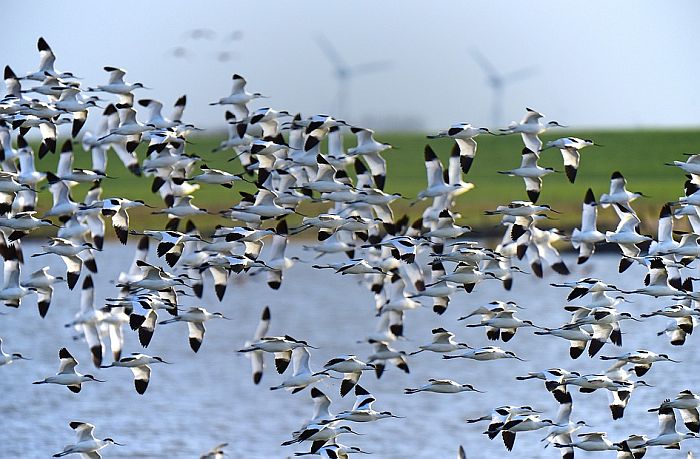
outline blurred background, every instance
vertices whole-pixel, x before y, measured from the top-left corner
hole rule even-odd
[[[249,82],[249,90],[266,94],[270,106],[306,114],[329,113],[354,123],[392,131],[432,130],[461,120],[485,126],[502,125],[519,118],[527,105],[565,124],[578,127],[648,127],[697,125],[698,95],[694,90],[700,63],[694,56],[700,33],[695,25],[700,9],[696,1],[660,2],[656,1],[518,2],[499,1],[425,2],[415,0],[331,2],[314,0],[302,3],[221,1],[196,2],[148,1],[93,2],[81,0],[63,4],[52,1],[10,2],[3,5],[3,25],[0,35],[3,60],[20,75],[37,67],[36,38],[44,36],[57,55],[57,69],[69,69],[92,84],[106,80],[105,64],[127,69],[127,81],[137,81],[155,89],[140,92],[139,96],[172,101],[185,92],[189,97],[188,120],[204,128],[222,128],[223,110],[206,104],[229,93],[231,74],[240,72]]]

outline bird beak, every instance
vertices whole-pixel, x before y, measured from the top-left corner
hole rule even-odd
[[[681,363],[682,361],[671,359],[669,357],[668,361],[675,363]]]
[[[119,443],[115,441],[113,441],[113,444],[116,445],[121,446],[125,446],[125,444]]]
[[[221,318],[227,320],[234,320],[232,319],[222,315]]]
[[[96,382],[98,382],[103,383],[107,381],[101,380],[95,378],[93,380]]]
[[[561,214],[561,212],[555,210],[550,208],[549,211],[557,214]]]

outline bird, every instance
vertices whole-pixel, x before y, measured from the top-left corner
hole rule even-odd
[[[522,177],[525,182],[526,190],[529,199],[532,203],[536,203],[540,194],[542,186],[542,177],[548,174],[555,172],[553,168],[546,167],[544,168],[537,164],[538,157],[535,151],[525,147],[522,151],[520,167],[515,169],[503,171],[498,171],[498,173],[513,176]]]
[[[354,355],[344,355],[330,359],[323,366],[325,371],[335,371],[343,374],[343,379],[340,386],[340,395],[343,397],[352,390],[358,382],[364,370],[376,370],[376,365],[364,363]]]
[[[172,318],[157,322],[162,325],[177,322],[183,322],[187,323],[189,334],[189,343],[192,350],[196,353],[201,346],[205,332],[204,322],[213,319],[217,319],[233,320],[218,312],[210,312],[201,307],[191,307],[187,310]]]
[[[474,138],[481,134],[493,134],[488,128],[484,127],[475,128],[469,123],[459,123],[452,125],[449,129],[440,131],[435,135],[429,135],[428,138],[431,139],[447,137],[453,138],[456,141],[452,151],[459,151],[460,162],[462,170],[465,174],[469,172],[477,151],[477,144]]]
[[[2,344],[3,342],[1,337],[0,340],[0,366],[8,365],[16,361],[21,360],[32,360],[19,353],[15,353],[9,354],[2,350]]]
[[[460,175],[460,180],[455,183],[449,180],[446,181],[445,175],[443,171],[443,167],[441,162],[430,145],[426,145],[424,149],[424,158],[426,167],[427,179],[427,188],[418,193],[418,200],[429,198],[434,198],[444,196],[448,196],[455,197],[474,188],[474,184],[461,181],[461,169],[459,168],[451,174],[448,174],[448,179],[453,175]],[[459,162],[455,165],[459,166]],[[454,166],[450,169],[454,170]]]
[[[493,317],[483,320],[478,324],[469,324],[465,326],[468,328],[479,327],[483,326],[487,327],[487,334],[490,340],[491,339],[500,337],[504,342],[508,342],[515,334],[518,328],[525,327],[538,327],[528,320],[521,320],[514,317],[514,311],[502,311],[495,314]]]
[[[466,343],[455,342],[455,334],[442,328],[436,328],[431,331],[433,337],[432,342],[426,345],[420,345],[419,350],[411,353],[408,355],[414,355],[425,351],[429,351],[439,353],[447,353],[462,349],[470,349],[470,346]]]
[[[406,373],[410,372],[406,357],[405,351],[398,351],[390,347],[389,343],[385,341],[379,341],[370,339],[369,343],[374,345],[374,353],[367,358],[367,362],[374,365],[377,378],[381,377],[385,368],[385,362],[388,361],[392,363]]]
[[[89,250],[97,250],[97,248],[88,242],[77,244],[66,239],[54,237],[50,239],[50,245],[41,246],[45,251],[33,254],[32,257],[36,257],[49,254],[54,254],[59,255],[65,264],[67,269],[66,278],[68,287],[72,290],[78,281],[83,263],[91,272],[96,273],[97,269],[93,259],[91,258],[84,262],[78,255],[82,252]]]
[[[555,127],[567,127],[560,124],[556,121],[551,121],[546,124],[541,123],[541,119],[545,115],[530,108],[526,108],[526,113],[519,123],[514,122],[510,123],[508,127],[504,129],[500,129],[501,132],[507,134],[520,133],[525,147],[537,154],[542,148],[542,143],[538,135],[544,133],[547,129]]]
[[[87,374],[83,375],[77,372],[74,368],[79,364],[66,348],[61,348],[59,351],[60,364],[58,373],[54,376],[48,377],[40,381],[33,382],[33,384],[52,384],[65,385],[71,392],[80,393],[83,383],[92,381],[97,382],[106,382],[96,379],[93,375]]]
[[[407,394],[414,394],[420,392],[449,393],[457,393],[466,391],[481,392],[483,391],[478,390],[469,384],[460,384],[454,381],[447,379],[429,379],[428,383],[417,388],[407,388],[403,390]]]
[[[605,241],[605,235],[597,230],[596,224],[597,216],[597,204],[592,189],[588,188],[583,203],[581,228],[574,229],[570,238],[573,247],[579,250],[579,255],[577,260],[577,264],[583,264],[592,256],[595,250],[595,244]]]
[[[621,204],[615,202],[615,209],[619,211],[620,221],[615,231],[606,231],[605,238],[607,242],[617,243],[625,257],[637,257],[641,251],[636,244],[652,240],[651,237],[639,234],[637,229],[641,221],[633,211]],[[619,266],[619,272],[623,272],[633,263],[627,258],[621,258]]]
[[[81,331],[89,348],[94,366],[98,368],[101,366],[103,355],[103,344],[100,333],[100,329],[104,314],[102,310],[95,308],[94,291],[94,284],[91,276],[87,275],[84,280],[81,289],[80,310],[73,321],[65,326],[72,326]]]
[[[310,352],[304,347],[300,347],[292,350],[293,375],[285,380],[279,385],[270,387],[271,390],[286,389],[290,390],[292,394],[296,393],[311,385],[329,377],[328,371],[316,372],[312,372],[309,367]]]
[[[224,450],[228,445],[228,443],[222,443],[217,445],[211,449],[205,454],[201,455],[199,459],[224,459],[225,454]]]
[[[71,454],[81,454],[81,456],[93,459],[99,459],[102,457],[99,451],[109,445],[112,444],[120,446],[125,446],[108,437],[100,440],[95,438],[93,434],[95,426],[88,423],[77,421],[72,421],[69,424],[72,429],[76,431],[77,437],[75,444],[64,447],[62,452],[54,454],[52,457],[62,457]]]
[[[555,443],[554,446],[558,448],[578,448],[587,451],[600,451],[617,450],[613,443],[613,442],[608,439],[606,432],[588,432],[577,434],[578,439],[571,442],[562,444],[560,443]]]
[[[654,362],[667,361],[676,363],[680,362],[672,359],[666,354],[659,354],[646,350],[638,350],[634,352],[630,352],[616,356],[601,356],[601,360],[617,360],[619,361],[633,364],[635,373],[639,378],[648,372]]]
[[[109,73],[108,83],[87,89],[89,91],[101,91],[121,95],[130,95],[133,90],[142,88],[147,89],[142,83],[137,82],[129,84],[124,81],[124,77],[126,74],[126,70],[111,66],[104,66],[103,70]]]
[[[649,412],[658,411],[659,431],[657,436],[639,446],[643,447],[662,446],[671,449],[680,449],[680,443],[684,440],[694,438],[699,438],[698,434],[694,432],[680,433],[676,431],[676,417],[673,408],[664,404],[671,401],[666,400],[658,408],[650,409]]]
[[[132,353],[130,356],[122,358],[113,362],[109,365],[101,366],[101,368],[120,367],[128,368],[134,373],[134,383],[136,391],[140,396],[144,394],[149,384],[151,372],[150,364],[159,363],[170,364],[160,357],[154,356],[152,357],[144,354],[136,353]]]
[[[20,282],[21,270],[21,264],[17,250],[6,250],[4,255],[3,270],[3,280],[2,289],[0,289],[0,301],[4,302],[6,306],[16,308],[20,307],[21,302],[23,298],[32,293],[32,291]]]
[[[501,359],[509,359],[511,358],[523,361],[524,360],[511,351],[507,351],[494,346],[488,346],[480,348],[469,350],[461,354],[451,355],[443,355],[443,359],[465,358],[479,361],[483,361]]]
[[[210,103],[209,105],[232,105],[232,109],[237,119],[243,120],[249,117],[249,111],[246,105],[252,100],[265,97],[260,93],[251,93],[246,90],[247,80],[239,74],[234,74],[232,77],[232,88],[230,94],[224,98],[220,98],[217,102]]]
[[[259,384],[263,377],[264,363],[264,352],[261,350],[254,350],[246,354],[251,360],[251,370],[254,384]],[[268,333],[271,318],[271,314],[269,306],[265,306],[264,308],[252,339],[252,342],[256,342],[262,339]],[[250,345],[249,341],[246,346]]]
[[[274,353],[276,370],[279,374],[283,374],[287,368],[291,359],[293,350],[297,348],[306,347],[314,348],[305,341],[296,339],[288,335],[280,337],[278,336],[263,336],[258,340],[251,343],[247,344],[245,348],[239,350],[240,353],[245,353],[259,351]]]
[[[356,397],[356,401],[351,410],[347,410],[337,413],[333,421],[371,422],[381,419],[390,418],[402,418],[388,411],[377,411],[372,408],[375,398],[363,387],[358,384],[355,387],[354,392]]]
[[[580,160],[580,150],[588,146],[602,146],[589,139],[582,139],[574,137],[564,137],[554,140],[546,142],[546,146],[539,151],[543,151],[549,148],[556,148],[560,149],[564,162],[566,176],[571,183],[575,182]]]
[[[700,433],[700,419],[698,413],[698,408],[700,408],[700,397],[699,397],[688,389],[682,391],[672,400],[664,401],[662,405],[669,408],[678,409],[682,417],[683,422],[690,431],[696,433]]]
[[[626,189],[627,182],[622,173],[618,171],[614,171],[611,176],[610,183],[609,193],[600,195],[600,202],[602,207],[606,208],[611,205],[616,204],[623,206],[631,210],[630,203],[640,197],[646,196],[641,192],[631,192]]]
[[[382,190],[384,189],[386,178],[386,161],[379,155],[382,152],[393,147],[389,144],[385,144],[374,140],[374,132],[370,129],[355,127],[351,127],[351,132],[356,135],[358,144],[354,147],[347,150],[347,154],[351,156],[362,156],[367,163],[374,181],[377,189]]]
[[[555,424],[552,420],[542,419],[537,415],[529,415],[512,418],[507,420],[497,429],[502,435],[503,441],[505,446],[508,451],[512,451],[515,441],[517,432],[522,432],[538,430],[547,427],[555,426]],[[490,433],[488,430],[484,433]]]
[[[47,75],[58,79],[71,78],[75,78],[72,72],[57,72],[54,67],[56,57],[53,51],[47,42],[43,37],[39,37],[37,44],[37,48],[40,54],[40,62],[38,70],[23,77],[25,79],[39,81],[43,81]]]

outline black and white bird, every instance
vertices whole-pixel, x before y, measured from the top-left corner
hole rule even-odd
[[[75,443],[67,446],[59,453],[54,454],[53,457],[61,457],[72,454],[79,454],[83,457],[94,459],[99,459],[103,456],[98,452],[110,444],[121,446],[125,446],[110,438],[100,439],[95,438],[93,434],[95,426],[91,424],[83,422],[74,421],[69,424],[72,429],[76,431],[77,437]]]
[[[151,373],[151,368],[149,365],[156,363],[170,364],[160,357],[154,356],[152,357],[144,354],[136,353],[132,353],[130,356],[122,358],[101,368],[118,367],[129,368],[133,373],[136,392],[142,395],[144,394],[149,384]]]
[[[524,180],[527,194],[530,201],[536,203],[541,192],[542,186],[542,177],[548,174],[555,172],[553,168],[539,166],[537,162],[539,158],[536,152],[526,147],[522,151],[521,160],[521,164],[519,168],[503,171],[497,171],[499,173],[511,176],[521,177]]]
[[[33,384],[54,384],[66,386],[72,392],[77,393],[81,392],[82,384],[86,382],[106,382],[96,379],[93,375],[87,374],[84,375],[77,372],[74,368],[79,364],[66,348],[61,348],[59,352],[60,365],[58,373],[54,376],[51,376],[39,381],[33,382]]]
[[[204,337],[205,331],[204,323],[209,320],[214,319],[221,319],[232,320],[218,312],[210,312],[201,307],[190,307],[189,309],[172,318],[159,322],[160,325],[176,322],[183,322],[187,323],[189,333],[189,341],[191,349],[196,353],[201,346]]]

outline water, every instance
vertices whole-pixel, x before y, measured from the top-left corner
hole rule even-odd
[[[57,288],[48,316],[40,320],[33,299],[28,299],[19,310],[2,308],[0,328],[6,351],[23,353],[33,359],[0,368],[1,457],[48,457],[75,440],[68,423],[75,419],[96,424],[96,437],[111,437],[127,446],[109,446],[103,455],[108,458],[193,458],[219,443],[228,442],[227,457],[240,458],[288,457],[306,446],[279,447],[313,412],[308,389],[296,394],[267,389],[286,378],[275,373],[270,358],[261,385],[252,384],[248,359],[235,353],[253,333],[263,306],[269,303],[272,313],[271,335],[289,334],[321,348],[312,352],[312,369],[317,369],[331,357],[352,352],[365,359],[373,350],[368,344],[355,343],[375,329],[372,295],[350,277],[298,264],[285,275],[281,290],[273,292],[259,276],[231,283],[221,304],[209,292],[201,302],[186,298],[183,306],[203,304],[210,311],[222,311],[234,321],[210,321],[200,353],[190,351],[185,324],[159,325],[147,353],[172,361],[174,365],[154,365],[149,388],[143,397],[134,391],[131,371],[121,368],[93,369],[85,343],[72,340],[72,330],[65,327],[79,307],[79,286],[71,293],[64,285]],[[499,438],[491,442],[482,434],[485,424],[467,425],[463,419],[487,414],[495,405],[527,403],[545,411],[545,416],[555,418],[558,406],[539,381],[516,381],[514,376],[555,366],[588,373],[604,371],[608,363],[583,356],[575,361],[568,358],[568,344],[559,338],[536,336],[526,328],[501,347],[515,351],[528,362],[509,360],[485,362],[458,359],[445,362],[438,354],[424,352],[409,359],[410,375],[390,365],[381,380],[368,373],[359,381],[376,396],[375,409],[392,411],[406,419],[386,419],[352,426],[364,436],[345,436],[340,440],[372,452],[376,458],[454,458],[459,444],[464,444],[469,458],[503,457],[506,452]],[[595,431],[606,431],[615,442],[633,433],[656,436],[657,417],[646,410],[686,388],[699,392],[698,340],[690,336],[685,346],[677,348],[655,333],[665,327],[665,319],[653,318],[641,323],[627,321],[622,325],[624,345],[621,350],[606,344],[600,355],[645,348],[682,360],[683,364],[657,363],[643,379],[656,387],[636,389],[622,420],[611,421],[606,391],[574,395],[573,419],[585,419]],[[409,352],[430,341],[430,329],[440,325],[456,333],[459,340],[474,346],[489,345],[483,329],[466,329],[455,319],[492,300],[514,300],[526,308],[518,316],[544,326],[558,326],[569,318],[562,308],[568,291],[547,286],[549,282],[565,279],[550,272],[543,281],[530,276],[517,276],[513,292],[508,293],[496,282],[483,282],[471,294],[457,293],[444,316],[437,316],[428,308],[408,312],[404,332],[409,339],[394,346]],[[56,372],[58,366],[57,351],[65,345],[79,361],[78,372],[94,374],[108,382],[85,384],[79,395],[59,386],[30,384]],[[635,266],[622,275],[616,273],[617,257],[601,253],[567,279],[593,275],[628,288],[640,285],[645,271]],[[133,252],[110,244],[97,257],[100,272],[96,279],[97,302],[116,292],[109,280],[128,267]],[[487,393],[431,394],[403,395],[403,388],[420,386],[430,378],[448,378],[471,384]],[[546,430],[518,434],[512,457],[557,458],[560,452],[539,442]],[[326,380],[317,386],[333,399],[332,413],[351,408],[354,396],[339,397],[339,380]],[[637,315],[672,303],[638,296],[622,308]],[[54,274],[64,271],[60,261],[51,257],[27,258],[24,275],[48,261]],[[648,458],[683,457],[687,448],[696,446],[692,440],[683,443],[683,454],[657,448],[647,454]],[[125,354],[142,350],[134,333],[125,328]],[[290,247],[292,254],[310,258],[296,246]],[[576,458],[594,457],[593,453],[576,451]],[[32,253],[38,246],[26,243],[24,253]],[[595,457],[615,457],[612,451]]]

